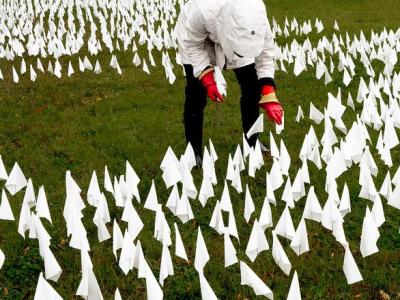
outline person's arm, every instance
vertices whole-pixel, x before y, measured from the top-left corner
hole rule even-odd
[[[261,85],[270,85],[275,86],[274,79],[275,68],[274,63],[274,53],[275,49],[273,37],[269,23],[267,23],[267,28],[264,41],[264,45],[262,50],[258,57],[255,58],[255,63],[258,77]]]
[[[200,11],[194,13],[189,15],[185,23],[185,33],[181,41],[182,47],[186,53],[193,68],[194,77],[198,78],[201,74],[210,64],[210,58],[206,49],[205,45],[208,35],[204,17]]]
[[[262,97],[258,105],[264,109],[269,119],[280,125],[282,121],[283,110],[281,105],[276,96],[276,87],[274,79],[275,68],[274,63],[274,44],[273,37],[269,23],[268,22],[263,49],[259,56],[255,60],[256,68],[260,86],[261,86],[261,93]]]
[[[193,67],[193,73],[194,77],[198,78],[206,89],[208,97],[215,102],[223,102],[224,100],[218,90],[214,76],[214,69],[211,65],[211,61],[205,46],[206,40],[208,37],[207,25],[203,16],[199,10],[189,16],[185,23],[185,29],[184,37],[181,41],[183,49],[186,53],[190,63]]]

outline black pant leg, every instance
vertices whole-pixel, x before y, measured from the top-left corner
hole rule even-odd
[[[192,65],[184,65],[186,76],[185,101],[183,118],[185,130],[185,134],[187,143],[190,142],[196,155],[202,155],[202,144],[203,122],[203,114],[207,101],[207,95],[206,90],[198,78],[194,77],[193,73],[193,69]]]
[[[256,70],[255,68],[255,64],[251,64],[234,70],[241,91],[240,106],[241,108],[242,124],[245,135],[252,126],[259,116],[259,108],[258,103],[260,99],[260,95],[261,91]],[[259,135],[255,134],[251,138],[247,140],[250,146],[254,146]]]

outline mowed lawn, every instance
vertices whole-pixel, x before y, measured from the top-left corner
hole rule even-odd
[[[51,248],[63,270],[58,283],[51,285],[66,299],[73,299],[81,278],[80,252],[68,246],[65,224],[62,214],[65,198],[65,172],[70,169],[73,177],[83,190],[84,200],[92,172],[96,170],[101,183],[106,164],[112,176],[125,173],[125,160],[130,162],[142,180],[139,187],[143,201],[146,197],[154,178],[159,202],[165,204],[169,194],[162,180],[159,166],[167,148],[171,146],[179,158],[185,148],[185,143],[182,119],[185,80],[177,65],[174,70],[178,78],[173,86],[166,81],[160,55],[153,51],[159,68],[150,67],[151,76],[131,64],[132,52],[115,52],[123,72],[121,76],[108,66],[111,56],[107,51],[97,56],[104,70],[99,76],[91,72],[80,73],[77,66],[78,56],[71,57],[76,72],[70,79],[66,75],[68,59],[62,58],[63,76],[60,80],[48,73],[38,75],[37,82],[31,83],[28,74],[22,76],[19,84],[13,84],[11,74],[12,63],[2,60],[0,64],[5,80],[0,82],[0,151],[8,172],[18,162],[27,177],[32,178],[36,191],[41,184],[45,186],[54,225],[42,221],[52,237]],[[358,184],[359,168],[354,166],[337,180],[340,194],[346,181],[351,195],[352,212],[345,217],[344,229],[353,254],[364,278],[362,282],[348,286],[342,269],[344,250],[331,234],[318,223],[307,221],[310,252],[297,257],[285,239],[280,239],[294,269],[298,272],[302,294],[305,299],[380,299],[382,290],[394,299],[400,298],[400,211],[383,203],[387,222],[380,228],[379,253],[363,259],[359,250],[360,237],[366,206],[372,207],[372,202],[358,198],[360,188]],[[215,190],[216,197],[211,199],[203,210],[198,201],[191,201],[195,219],[184,225],[167,210],[166,215],[170,225],[177,221],[191,263],[187,263],[173,255],[175,249],[171,247],[175,275],[167,278],[163,290],[166,299],[197,299],[201,297],[198,276],[193,266],[197,226],[201,226],[211,259],[205,269],[205,276],[220,299],[255,299],[254,291],[240,284],[239,264],[224,269],[223,238],[208,226],[215,203],[221,194],[229,153],[233,153],[242,138],[239,104],[239,91],[233,72],[224,72],[228,85],[228,97],[223,105],[216,105],[210,102],[205,111],[204,140],[212,139],[219,156],[216,166],[219,183]],[[338,21],[342,35],[364,32],[369,39],[371,30],[396,29],[400,24],[400,1],[267,0],[269,17],[274,16],[282,27],[284,19],[296,17],[299,22],[320,18],[326,28],[318,37],[315,30],[310,36],[313,46],[323,34],[332,39],[334,19]],[[342,87],[344,100],[350,90],[355,97],[359,80],[354,80],[348,88],[344,88],[339,72],[334,73],[334,81],[327,86],[315,79],[315,70],[311,68],[297,77],[290,74],[294,66],[289,66],[289,74],[277,72],[278,95],[285,108],[285,131],[276,140],[283,139],[292,157],[290,173],[292,181],[301,163],[298,157],[304,137],[312,124],[321,139],[324,124],[316,125],[307,118],[299,124],[294,121],[299,104],[308,116],[310,100],[321,110],[325,105],[328,91],[336,95],[338,87]],[[38,241],[22,238],[17,232],[18,222],[0,221],[0,247],[7,257],[0,273],[0,299],[33,299],[38,276],[44,268],[38,249]],[[254,264],[249,263],[245,251],[254,218],[259,216],[265,193],[265,172],[271,168],[272,159],[265,157],[265,167],[256,172],[256,180],[243,175],[243,186],[248,182],[256,207],[250,225],[243,219],[244,195],[230,189],[241,243],[233,242],[239,254],[273,291],[276,299],[286,299],[292,277],[285,275],[272,259],[271,250],[261,253]],[[146,287],[144,279],[138,279],[136,269],[125,276],[119,268],[112,252],[112,239],[100,244],[97,239],[97,229],[92,221],[95,209],[88,205],[84,212],[84,224],[88,233],[94,270],[105,299],[112,299],[115,289],[119,287],[123,299],[146,299]],[[146,226],[139,236],[148,263],[158,279],[162,245],[152,237],[154,228],[154,213],[134,204]],[[315,187],[322,206],[328,195],[324,192],[325,174],[309,162],[311,184]],[[374,184],[379,188],[388,169],[382,164],[375,148],[378,134],[370,128],[372,142],[371,151],[380,170]],[[295,226],[299,224],[305,201],[303,197],[291,212]],[[17,220],[24,193],[20,192],[16,197],[8,197]],[[361,107],[358,103],[355,112],[347,109],[343,120],[349,129]],[[111,217],[120,220],[123,210],[116,209],[111,195],[107,194]],[[275,225],[284,208],[284,202],[278,201],[277,207],[272,207]],[[393,149],[392,154],[394,166],[391,170],[392,177],[399,164],[399,149]],[[201,182],[201,172],[195,169],[193,173],[198,190]],[[268,130],[274,129],[269,123],[261,140],[269,142]],[[280,45],[292,40],[293,33],[289,39],[278,38]],[[271,229],[267,229],[266,235],[272,247]],[[36,64],[36,60],[26,58],[27,62]],[[283,188],[274,195],[279,199]],[[20,58],[13,63],[19,68]],[[304,41],[304,37],[296,37],[298,42]],[[339,138],[344,135],[335,129]],[[124,231],[125,225],[121,220],[120,224]],[[147,55],[143,48],[140,54]],[[47,68],[47,59],[42,61]]]

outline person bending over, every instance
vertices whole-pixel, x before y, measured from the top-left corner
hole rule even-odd
[[[280,125],[282,121],[283,109],[275,94],[276,86],[274,80],[274,44],[265,6],[262,0],[189,0],[182,9],[175,28],[175,33],[178,43],[178,50],[186,75],[185,101],[183,119],[185,130],[186,141],[191,144],[195,153],[197,163],[201,165],[202,148],[203,113],[207,100],[207,96],[214,102],[223,102],[224,100],[218,89],[214,76],[214,66],[218,66],[221,70],[225,68],[234,70],[241,92],[240,104],[243,130],[245,134],[259,117],[259,107],[263,108],[268,118],[275,123]],[[248,140],[249,146],[255,146],[258,136],[254,135]]]

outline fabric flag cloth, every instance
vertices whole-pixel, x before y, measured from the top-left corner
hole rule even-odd
[[[97,280],[93,271],[93,265],[90,259],[89,253],[85,250],[81,250],[81,264],[82,278],[77,290],[76,295],[80,296],[86,299],[103,300],[103,297]]]
[[[258,118],[246,134],[246,136],[248,139],[255,134],[260,133],[264,131],[264,121],[263,114],[260,114]]]
[[[61,300],[63,299],[56,291],[44,278],[42,273],[40,273],[36,289],[35,291],[34,300]]]
[[[248,223],[250,219],[252,214],[255,210],[255,206],[252,198],[250,193],[248,185],[246,184],[245,200],[244,217],[247,223]]]
[[[288,295],[287,300],[301,300],[301,295],[297,271],[295,271],[293,277],[289,291]]]
[[[120,292],[118,288],[116,288],[114,299],[115,300],[122,300],[122,298]]]
[[[45,191],[44,186],[41,186],[38,193],[36,205],[36,210],[37,214],[39,217],[47,219],[51,224],[52,222],[52,221],[48,205],[48,203]]]
[[[201,230],[199,226],[198,228],[198,232],[196,244],[196,248],[194,265],[196,270],[200,273],[204,272],[203,271],[204,266],[206,265],[210,258],[204,239]]]
[[[184,246],[179,230],[178,226],[175,222],[174,224],[175,234],[175,255],[187,261],[188,261],[188,259]]]
[[[8,179],[8,175],[1,156],[0,154],[0,180],[6,180]]]
[[[13,221],[15,220],[12,210],[7,197],[5,190],[3,188],[2,193],[2,195],[0,201],[0,220],[4,220]]]
[[[297,255],[300,255],[304,253],[309,251],[308,235],[307,233],[306,224],[304,218],[302,218],[300,222],[293,238],[291,242],[290,246]]]
[[[362,276],[351,252],[348,245],[346,245],[345,248],[345,252],[343,266],[343,270],[345,274],[347,281],[348,284],[350,285],[363,280]]]
[[[275,228],[275,233],[284,237],[290,240],[292,240],[295,235],[295,231],[292,219],[290,214],[289,207],[290,206],[286,206]]]
[[[119,260],[119,266],[126,276],[128,274],[131,269],[132,271],[136,250],[136,248],[130,235],[128,231],[125,231],[125,235],[124,235],[121,248],[122,248]]]
[[[27,181],[24,175],[17,162],[16,162],[9,175],[7,180],[5,184],[6,189],[9,191],[12,196],[19,192],[22,189],[27,186]]]
[[[179,182],[183,180],[180,170],[180,163],[178,159],[170,146],[169,146],[167,150],[160,166],[160,168],[163,172],[162,176],[165,183],[167,189],[173,186]]]
[[[154,180],[152,180],[152,184],[149,192],[145,202],[144,207],[155,212],[157,212],[159,205],[158,207],[158,202],[156,190]]]
[[[275,262],[287,276],[288,274],[289,276],[291,268],[291,264],[279,240],[274,230],[273,229],[272,234],[273,238],[272,253],[273,258]]]
[[[380,236],[380,234],[378,228],[372,215],[368,207],[367,206],[365,216],[363,222],[361,238],[360,247],[360,251],[363,257],[365,257],[373,254],[379,252],[379,250],[376,244]]]
[[[5,256],[1,249],[0,250],[0,271],[3,265],[5,260]]]
[[[218,299],[215,294],[202,272],[199,272],[199,278],[200,282],[201,294],[203,300],[216,300]]]
[[[116,259],[117,259],[117,251],[123,247],[123,240],[124,238],[120,228],[116,220],[117,219],[114,219],[113,226],[113,253]]]
[[[99,202],[101,197],[101,193],[98,181],[97,176],[95,171],[93,171],[87,194],[87,200],[89,204],[95,207],[97,207],[97,203]]]
[[[258,276],[247,264],[242,261],[240,261],[241,286],[242,285],[247,285],[253,289],[255,294],[258,296],[263,296],[268,298],[269,299],[273,300],[273,293],[270,289]]]
[[[172,259],[170,253],[168,246],[165,243],[163,246],[162,253],[160,270],[159,277],[159,282],[162,287],[164,284],[165,279],[169,276],[170,276],[174,275],[174,271]]]
[[[237,253],[235,248],[232,242],[228,233],[226,231],[224,234],[224,254],[225,268],[226,268],[238,262],[237,256],[236,253]]]
[[[253,263],[260,252],[264,251],[269,249],[269,247],[268,242],[265,236],[264,231],[261,227],[256,219],[254,222],[253,227],[247,246],[246,250],[246,254]]]

